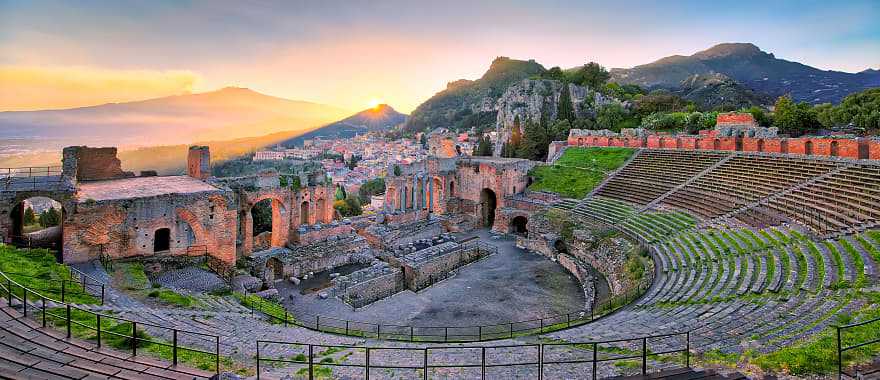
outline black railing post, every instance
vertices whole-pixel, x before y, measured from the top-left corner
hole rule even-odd
[[[482,341],[482,326],[478,326],[478,341]]]
[[[137,356],[137,343],[138,345],[137,338],[137,333],[136,322],[132,321],[132,351],[133,355],[131,356]]]
[[[46,299],[45,297],[41,297],[42,303],[42,327],[46,327]]]
[[[68,303],[66,306],[66,327],[67,339],[71,338],[71,307]]]
[[[66,285],[65,287],[66,282],[67,281],[63,280],[61,282],[61,300],[62,302],[66,302],[65,298],[66,290]]]
[[[98,313],[96,313],[96,330],[97,344],[98,348],[101,348],[101,315]]]
[[[410,341],[412,342],[414,339],[414,331],[413,326],[410,326]]]
[[[642,375],[645,375],[647,372],[647,338],[645,337],[643,338],[642,339]]]
[[[347,319],[346,321],[345,334],[348,335],[349,335],[349,322]]]
[[[429,348],[425,347],[423,353],[424,354],[423,361],[424,364],[423,369],[424,373],[423,374],[423,378],[424,380],[428,380],[428,349]]]
[[[23,289],[23,302],[22,300],[23,308],[23,313],[24,317],[27,317],[27,296],[28,290],[24,288]]]
[[[512,338],[512,334],[513,330],[512,326],[513,324],[511,321],[509,324],[509,337]]]
[[[593,380],[597,380],[597,367],[598,363],[597,360],[597,356],[598,344],[594,342],[592,345],[592,378]]]
[[[261,376],[260,374],[261,370],[260,365],[261,360],[260,351],[260,342],[258,339],[256,349],[256,376],[257,380],[260,380]]]
[[[838,380],[842,379],[842,367],[843,363],[841,345],[841,330],[839,326],[835,326],[836,332],[837,353],[838,369]]]
[[[178,341],[178,333],[177,329],[173,329],[172,351],[172,362],[174,366],[176,366],[178,361],[178,350],[177,352],[178,345],[177,347]]]
[[[310,345],[308,345],[308,366],[309,380],[313,380],[313,347],[310,343]]]
[[[365,380],[369,380],[370,376],[370,348],[366,346],[365,363]]]
[[[219,376],[220,372],[220,346],[219,335],[215,337],[215,345],[216,355],[215,360],[216,372]]]
[[[105,287],[102,283],[101,286],[101,305],[105,304],[104,303],[105,293]]]
[[[485,380],[486,374],[486,350],[485,346],[481,348],[481,380]]]
[[[690,331],[687,331],[686,334],[686,367],[690,367]]]

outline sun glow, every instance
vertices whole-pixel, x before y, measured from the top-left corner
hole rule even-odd
[[[379,105],[383,104],[382,100],[376,98],[372,98],[369,102],[369,107],[375,109],[376,109],[380,106]]]

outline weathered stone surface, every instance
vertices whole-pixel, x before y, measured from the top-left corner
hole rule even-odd
[[[254,292],[258,290],[261,285],[261,281],[257,278],[249,275],[240,275],[233,277],[231,282],[233,290],[241,292]]]

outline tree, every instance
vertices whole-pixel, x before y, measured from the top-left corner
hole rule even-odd
[[[572,78],[572,82],[586,86],[587,86],[597,91],[604,89],[604,85],[610,77],[610,73],[602,66],[595,62],[589,62],[576,71]]]
[[[35,223],[36,221],[36,216],[32,208],[30,207],[26,207],[24,211],[23,220],[23,224],[26,225],[30,225]]]
[[[775,126],[779,128],[780,132],[789,134],[793,136],[799,136],[807,132],[818,128],[819,124],[815,110],[808,104],[804,102],[798,103],[794,102],[788,94],[779,98],[775,104],[773,121]]]
[[[357,164],[361,159],[362,158],[358,155],[352,155],[346,165],[350,170],[354,170],[354,169],[357,165]]]
[[[567,83],[563,83],[558,103],[557,104],[557,120],[567,120],[570,124],[574,121],[576,117],[572,104],[569,86]]]
[[[569,120],[560,119],[553,123],[548,131],[550,141],[558,141],[567,140],[568,135],[570,130],[571,130],[572,126]]]
[[[548,133],[546,128],[542,123],[528,122],[525,127],[525,132],[523,141],[517,152],[517,157],[526,158],[531,160],[542,161],[546,160],[549,142],[550,142]]]
[[[385,183],[384,178],[374,178],[363,183],[360,187],[358,191],[358,195],[361,201],[361,204],[365,204],[371,202],[371,197],[375,195],[384,194],[385,190]]]
[[[543,78],[554,80],[564,81],[566,80],[565,75],[561,68],[558,66],[554,66],[542,75]]]
[[[487,134],[480,137],[477,145],[474,147],[473,156],[493,156],[493,151],[492,144]]]
[[[399,165],[394,165],[393,170],[393,174],[396,176],[400,176],[402,173],[402,171]]]
[[[334,208],[339,212],[342,217],[347,217],[361,215],[362,211],[361,205],[357,197],[351,195],[343,199],[334,201]]]
[[[744,111],[750,113],[759,125],[764,126],[768,126],[772,124],[772,122],[762,108],[757,106],[752,106]]]
[[[336,188],[335,193],[335,197],[333,197],[337,200],[341,200],[345,199],[347,195],[344,187],[340,183]]]
[[[60,222],[60,218],[61,216],[58,210],[53,207],[43,212],[39,215],[39,224],[43,227],[48,227],[57,226]]]
[[[599,128],[608,129],[614,131],[619,131],[623,123],[627,117],[627,112],[621,105],[614,103],[604,105],[598,109],[596,119]]]

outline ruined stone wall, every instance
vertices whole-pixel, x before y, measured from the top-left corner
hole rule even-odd
[[[235,263],[236,210],[230,209],[220,191],[189,194],[170,194],[146,198],[98,201],[88,200],[79,200],[73,211],[65,215],[63,227],[64,262],[82,262],[98,258],[104,255],[115,258],[162,255],[199,255],[207,253],[226,263]],[[154,252],[155,237],[158,229],[170,229],[169,250],[160,252]]]
[[[356,233],[350,224],[339,224],[335,221],[328,225],[301,226],[296,229],[294,234],[291,239],[292,242],[298,245],[306,245],[329,239],[338,236],[350,235]]]
[[[187,164],[187,174],[191,177],[204,180],[211,176],[210,159],[210,154],[209,147],[205,146],[191,146],[188,151]]]
[[[404,272],[399,268],[386,267],[387,273],[355,283],[349,286],[342,288],[338,285],[333,289],[334,293],[346,303],[356,308],[359,308],[405,290],[404,281]]]
[[[117,157],[117,148],[113,147],[95,148],[83,146],[71,146],[63,149],[63,168],[66,174],[71,174],[75,173],[75,179],[84,181],[114,179],[119,178],[133,177],[135,175],[131,172],[126,172],[121,169],[121,162]]]
[[[406,288],[417,291],[429,286],[436,282],[446,278],[451,272],[463,266],[485,257],[488,252],[472,247],[458,247],[457,244],[449,250],[443,251],[439,246],[437,253],[426,259],[421,261],[414,261],[406,257],[401,262],[405,277]]]

